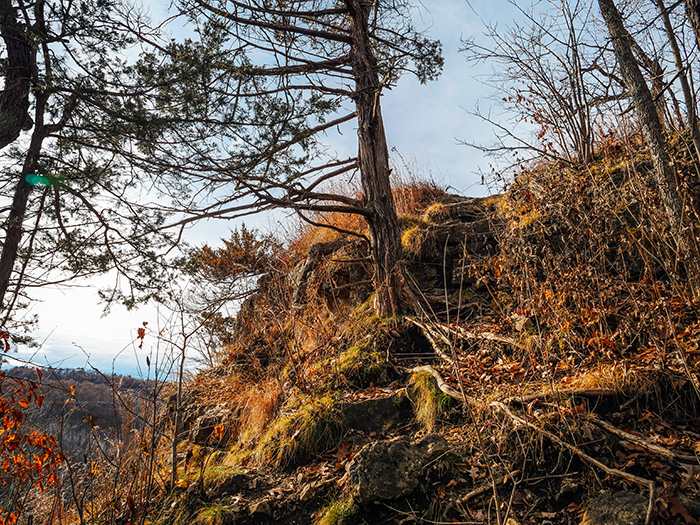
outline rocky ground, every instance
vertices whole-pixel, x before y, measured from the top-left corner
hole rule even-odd
[[[235,339],[219,367],[202,373],[186,394],[186,438],[179,448],[181,480],[154,521],[158,523],[271,523],[310,524],[459,523],[620,525],[700,522],[700,385],[696,367],[700,361],[698,303],[676,274],[630,250],[654,239],[629,239],[640,231],[621,226],[605,214],[621,205],[600,200],[600,188],[570,182],[571,193],[561,194],[561,172],[521,177],[507,195],[478,200],[439,193],[403,220],[408,279],[413,281],[417,307],[414,314],[395,319],[376,319],[368,305],[371,277],[364,243],[345,236],[315,243],[276,280],[268,275],[237,317]],[[609,178],[620,183],[617,171]]]

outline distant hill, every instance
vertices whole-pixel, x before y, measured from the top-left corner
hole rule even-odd
[[[139,427],[139,409],[157,384],[152,380],[144,380],[122,375],[107,375],[81,369],[42,369],[41,382],[36,368],[27,367],[14,367],[7,372],[7,377],[34,381],[38,381],[40,390],[44,398],[41,408],[34,407],[28,410],[26,422],[30,425],[46,433],[57,436],[66,454],[70,455],[84,448],[90,437],[111,442],[112,438],[120,433],[124,424]]]

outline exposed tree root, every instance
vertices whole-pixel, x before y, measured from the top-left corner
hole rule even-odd
[[[658,455],[680,462],[689,462],[697,465],[699,459],[697,456],[677,453],[651,442],[644,438],[624,431],[605,421],[592,417],[588,417],[587,420],[605,430],[616,435],[621,438]]]
[[[532,429],[542,434],[552,441],[576,454],[585,461],[596,466],[602,470],[608,475],[620,477],[641,486],[646,487],[649,491],[649,502],[645,521],[645,525],[650,525],[652,521],[656,490],[656,486],[653,481],[610,467],[582,451],[579,447],[568,443],[552,433],[514,414],[503,402],[491,402],[490,406],[499,410],[512,419],[515,423]]]
[[[607,389],[583,389],[569,388],[571,389],[554,390],[550,390],[531,394],[523,396],[512,396],[501,401],[506,404],[516,403],[521,404],[528,403],[535,400],[550,397],[570,396],[593,397],[601,397],[618,395],[619,391]]]
[[[580,448],[565,441],[556,435],[513,413],[506,403],[537,399],[550,394],[557,394],[596,395],[594,390],[569,390],[565,391],[542,393],[524,397],[510,398],[504,401],[493,401],[488,406],[504,413],[516,424],[530,428],[542,434],[552,441],[576,454],[585,461],[599,468],[609,475],[623,478],[649,490],[649,502],[646,515],[645,525],[651,525],[656,493],[656,486],[653,481],[608,466],[584,452]],[[621,430],[608,423],[593,417],[588,417],[590,422],[635,444],[665,457],[680,461],[690,461],[697,462],[698,458],[691,456],[676,453]],[[411,369],[413,373],[424,371],[430,373],[436,381],[438,387],[443,393],[456,400],[474,407],[484,407],[478,401],[463,394],[446,383],[438,371],[429,365],[425,365]],[[457,504],[464,503],[490,489],[492,484],[472,491],[456,502]],[[496,484],[504,484],[510,475],[506,475]],[[602,395],[611,395],[613,391],[601,390]]]
[[[438,388],[446,395],[462,403],[468,404],[471,406],[480,408],[484,406],[476,400],[468,396],[464,395],[460,392],[446,383],[440,374],[431,365],[423,365],[409,370],[413,373],[417,373],[422,371],[430,373],[436,381]]]
[[[469,331],[459,326],[449,326],[443,323],[432,322],[435,328],[430,327],[428,324],[424,323],[413,317],[406,317],[407,320],[420,328],[425,332],[429,332],[433,337],[437,337],[443,340],[447,346],[451,344],[450,338],[453,334],[459,338],[466,339],[475,339],[488,340],[503,343],[523,349],[523,345],[514,339],[489,332],[482,332],[478,333]]]

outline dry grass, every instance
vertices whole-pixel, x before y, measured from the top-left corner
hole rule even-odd
[[[251,385],[245,392],[242,397],[241,402],[242,407],[240,419],[240,429],[241,429],[239,441],[243,444],[257,438],[261,435],[264,429],[274,417],[283,399],[283,391],[278,379],[271,378],[258,383]]]
[[[394,169],[392,176],[392,181],[393,193],[397,211],[399,216],[414,216],[422,214],[429,206],[444,199],[447,195],[445,189],[429,176],[419,174],[414,170],[407,169]]]
[[[645,395],[652,393],[658,386],[658,374],[648,370],[631,369],[621,364],[604,364],[588,370],[581,374],[577,375],[571,383],[572,388],[611,390],[622,395],[631,393]]]
[[[224,505],[222,504],[214,504],[205,507],[198,512],[193,522],[193,525],[226,525],[235,521],[236,513]]]
[[[440,417],[445,411],[451,402],[450,398],[440,391],[434,377],[428,372],[422,371],[412,374],[409,385],[409,396],[412,402],[416,420],[420,423],[427,432],[433,432],[436,428],[439,422]]]
[[[259,463],[278,468],[284,468],[295,464],[315,454],[325,451],[335,445],[341,433],[343,426],[342,417],[333,398],[327,396],[314,399],[303,397],[291,400],[281,415],[269,425],[255,450],[255,457]]]

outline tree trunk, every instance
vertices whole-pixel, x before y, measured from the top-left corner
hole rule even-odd
[[[622,17],[612,0],[598,0],[601,12],[610,33],[616,56],[620,64],[620,68],[623,79],[634,101],[636,113],[652,157],[657,185],[660,191],[663,205],[674,233],[678,236],[679,248],[687,247],[682,220],[682,207],[675,176],[666,147],[664,132],[653,98],[633,54],[629,40],[629,35],[624,27]]]
[[[6,236],[2,246],[2,252],[0,256],[0,311],[4,319],[9,319],[9,312],[4,311],[12,301],[6,301],[5,297],[8,291],[22,236],[24,219],[26,214],[29,196],[32,188],[25,180],[25,176],[35,170],[40,157],[42,145],[46,135],[46,128],[43,122],[43,117],[48,96],[44,94],[36,98],[36,123],[20,176],[15,189],[12,206],[8,217],[4,225]]]
[[[4,83],[4,88],[0,93],[0,149],[17,140],[22,130],[31,126],[31,120],[28,114],[29,104],[29,93],[32,77],[32,71],[31,67],[34,61],[34,52],[21,25],[17,20],[17,13],[10,0],[0,0],[0,34],[5,44],[7,52]]]
[[[695,34],[697,44],[700,46],[700,0],[685,0],[686,11],[687,15],[692,27]]]
[[[369,17],[374,4],[374,0],[345,0],[351,19],[351,32],[353,40],[350,56],[356,85],[355,99],[358,123],[359,162],[363,192],[363,204],[369,212],[368,221],[371,237],[374,262],[375,308],[380,315],[393,316],[399,313],[402,307],[403,277],[401,269],[401,252],[400,229],[390,182],[389,156],[381,110],[380,99],[381,90],[375,58],[370,44]]]
[[[690,130],[695,150],[696,158],[700,162],[700,129],[698,126],[695,100],[688,79],[678,43],[671,22],[669,13],[664,4],[663,0],[655,0],[660,11],[667,35],[674,57],[674,61],[678,77],[681,84],[683,94],[686,107],[688,126]]]
[[[666,87],[664,80],[664,73],[658,59],[653,59],[649,56],[628,31],[621,22],[618,28],[620,32],[619,36],[627,42],[632,52],[637,57],[637,63],[642,65],[642,67],[648,71],[651,76],[651,88],[650,92],[655,104],[662,129],[665,129],[665,100],[663,94]]]

